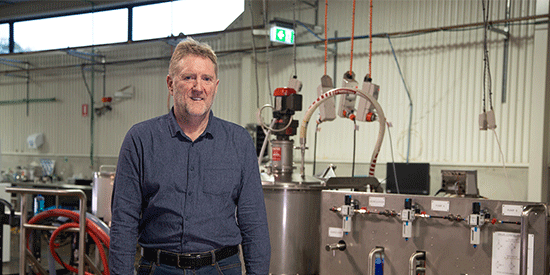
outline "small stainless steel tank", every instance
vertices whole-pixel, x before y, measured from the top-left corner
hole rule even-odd
[[[101,219],[108,224],[111,220],[111,200],[114,181],[115,176],[116,166],[112,165],[103,165],[99,167],[99,172],[93,172],[92,193],[92,214]]]

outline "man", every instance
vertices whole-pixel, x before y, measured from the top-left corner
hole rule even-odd
[[[237,245],[241,244],[247,274],[268,274],[270,251],[266,212],[255,150],[250,136],[244,128],[213,116],[211,109],[219,84],[216,54],[208,45],[188,39],[179,43],[172,56],[166,81],[170,93],[174,100],[174,106],[168,114],[136,124],[128,131],[121,148],[113,190],[111,239],[109,261],[111,274],[132,274],[136,251],[136,240],[142,248],[140,262],[136,269],[139,274],[242,274]]]

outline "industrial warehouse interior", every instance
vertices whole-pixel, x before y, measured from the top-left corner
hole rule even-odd
[[[144,202],[128,201],[128,205],[138,205],[136,221],[156,220],[168,224],[160,210],[150,217],[148,202],[158,208],[145,179],[166,179],[153,183],[162,186],[186,173],[184,197],[206,208],[189,210],[189,203],[171,204],[181,224],[178,249],[149,246],[150,228],[140,222],[130,234],[131,243],[135,242],[135,274],[162,274],[160,267],[166,264],[177,274],[194,274],[203,252],[220,271],[218,252],[217,240],[201,242],[211,250],[187,250],[187,236],[196,230],[181,213],[199,213],[227,207],[219,194],[202,194],[202,187],[190,190],[194,166],[200,166],[198,186],[235,181],[244,188],[227,195],[232,205],[228,213],[234,224],[219,223],[218,231],[241,230],[237,246],[243,274],[494,275],[550,275],[549,185],[550,161],[550,0],[133,0],[0,0],[0,209],[0,250],[2,274],[119,274],[118,253],[121,217],[122,199],[136,197]],[[138,156],[140,152],[157,152],[174,144],[146,146],[156,140],[151,134],[148,143],[127,145],[137,124],[161,117],[178,118],[178,104],[169,70],[171,57],[179,42],[191,39],[208,44],[217,56],[215,77],[219,82],[211,110],[215,117],[197,140],[188,137],[182,124],[178,138],[190,140],[189,154],[180,156],[173,152],[164,158],[187,164],[188,168],[166,168],[161,157]],[[260,247],[245,229],[249,186],[258,188],[258,213],[267,220],[269,262],[253,263],[259,253],[250,247]],[[226,155],[214,152],[211,161],[194,161],[194,150],[218,137],[211,125],[218,121],[248,134],[228,136]],[[140,185],[125,188],[130,147],[141,160],[135,165]],[[156,252],[157,269],[144,273],[142,259],[153,248]],[[141,193],[119,198],[112,189],[125,191],[134,189]],[[241,145],[255,149],[255,157],[237,149]],[[207,101],[195,95],[191,104]],[[190,258],[191,266],[179,263]]]

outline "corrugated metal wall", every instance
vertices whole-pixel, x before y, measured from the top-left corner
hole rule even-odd
[[[478,131],[478,115],[482,112],[483,50],[483,28],[470,28],[405,37],[390,37],[395,53],[411,96],[413,107],[410,151],[409,160],[454,164],[497,164],[501,162],[498,146],[493,131]],[[495,32],[488,33],[493,99],[493,104],[497,120],[497,133],[508,164],[528,164],[528,144],[531,71],[532,71],[534,25],[511,25],[511,32],[508,68],[507,98],[505,103],[501,102],[504,36]],[[481,1],[445,1],[374,1],[373,24],[373,34],[390,33],[483,22]],[[409,113],[409,101],[387,38],[374,38],[373,43],[372,66],[373,82],[381,86],[379,101],[393,126],[390,130],[393,141],[395,161],[404,161],[407,156]],[[340,118],[335,121],[320,125],[322,129],[318,134],[317,160],[352,162],[353,123]],[[298,48],[298,76],[304,83],[305,109],[316,97],[316,90],[323,72],[323,46],[315,50],[311,47]],[[336,29],[340,38],[351,36],[352,14],[352,1],[329,1],[328,23],[329,37],[333,37]],[[357,160],[361,162],[369,161],[378,130],[378,125],[359,124],[357,136]],[[284,85],[293,71],[292,50],[272,53],[272,83]],[[368,72],[368,38],[354,41],[353,68],[359,82]],[[355,36],[368,35],[369,1],[356,1]],[[350,42],[338,43],[336,83],[341,86],[342,76],[350,67]],[[512,1],[511,18],[534,15],[534,1]],[[491,1],[491,20],[505,19],[505,1]],[[390,142],[387,134],[379,161],[391,161]],[[313,21],[306,8],[299,13],[300,19],[309,23]],[[308,134],[308,145],[313,145],[314,126],[310,123]],[[312,35],[301,31],[297,41],[311,39]],[[333,77],[333,57],[329,55],[328,74]],[[283,17],[292,18],[292,10],[287,10]],[[307,157],[311,160],[313,150],[309,150]],[[319,18],[320,25],[325,18]],[[320,16],[324,16],[322,6]]]
[[[478,116],[482,109],[483,28],[432,33],[391,39],[400,66],[411,95],[413,107],[410,160],[455,164],[496,164],[501,161],[496,140],[491,131],[478,131]],[[48,143],[39,153],[57,155],[90,155],[90,117],[81,117],[81,106],[91,102],[82,78],[80,64],[86,62],[62,53],[55,52],[16,56],[31,62],[34,67],[77,65],[73,67],[31,72],[30,98],[57,98],[58,102],[30,104],[29,117],[24,104],[0,106],[0,136],[3,153],[38,153],[26,148],[26,136],[36,132],[44,132]],[[136,96],[113,105],[113,110],[95,119],[94,138],[94,155],[116,157],[125,133],[134,123],[166,113],[168,100],[165,80],[168,64],[168,57],[172,49],[170,45],[161,42],[101,48],[99,53],[107,56],[106,62],[135,59],[159,58],[151,61],[109,64],[106,70],[106,96],[112,96],[114,92],[128,85],[134,86]],[[493,104],[497,117],[497,130],[507,163],[521,165],[528,164],[531,80],[534,29],[533,25],[511,25],[511,32],[506,103],[501,103],[503,50],[503,36],[494,32],[488,33],[492,77]],[[420,1],[406,0],[381,1],[374,0],[373,34],[387,33],[482,22],[481,1],[445,0]],[[373,42],[372,69],[373,82],[381,86],[379,101],[393,126],[390,130],[396,161],[403,161],[407,155],[409,102],[387,38],[375,38]],[[253,122],[241,119],[243,96],[256,97],[254,72],[249,71],[251,51],[220,55],[220,88],[213,108],[216,115],[242,125]],[[339,118],[332,122],[322,124],[316,144],[318,161],[352,162],[353,122]],[[324,48],[322,44],[316,47],[308,46],[296,48],[297,75],[303,83],[304,111],[316,97],[316,90],[324,70]],[[285,85],[294,73],[293,48],[270,50],[269,61],[271,90]],[[329,0],[328,23],[329,36],[349,37],[351,33],[352,1]],[[357,142],[357,162],[368,162],[378,133],[378,124],[358,123]],[[249,31],[204,38],[217,52],[251,47]],[[328,57],[328,74],[334,78],[333,70],[336,66],[336,84],[340,86],[343,73],[350,68],[350,42],[337,43],[336,65],[331,53]],[[23,79],[0,76],[0,101],[26,98],[26,85]],[[354,41],[353,69],[360,81],[368,72],[368,38]],[[356,2],[355,36],[368,35],[369,22],[368,0]],[[293,18],[293,1],[269,1],[269,17]],[[265,55],[258,51],[261,105],[268,103]],[[534,15],[534,1],[512,1],[511,18]],[[306,23],[315,23],[315,8],[299,3],[295,18]],[[492,0],[491,20],[504,19],[505,0]],[[100,105],[103,88],[102,72],[95,72],[95,101]],[[390,140],[386,134],[379,162],[391,161]],[[313,160],[314,123],[309,124],[307,161]],[[298,27],[297,43],[316,39],[302,27]],[[234,26],[249,26],[251,21],[248,9]],[[324,20],[324,1],[320,1],[318,24],[322,25]],[[256,39],[258,47],[264,46],[263,40]],[[85,71],[89,84],[92,73]],[[300,119],[304,112],[299,112],[295,118]],[[261,5],[261,1],[251,1],[255,5]],[[255,15],[257,23],[261,16]]]

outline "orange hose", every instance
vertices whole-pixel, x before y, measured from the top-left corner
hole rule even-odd
[[[80,224],[76,223],[66,223],[57,228],[52,234],[50,241],[50,251],[55,260],[62,265],[68,270],[75,273],[78,273],[78,269],[66,263],[61,260],[56,252],[55,253],[54,241],[58,234],[62,231],[68,228],[78,228]],[[96,234],[89,234],[97,245],[104,268],[103,275],[109,275],[108,265],[108,261],[105,252],[101,243]],[[91,274],[93,273],[85,272],[86,275]]]
[[[353,56],[354,44],[354,34],[355,18],[355,14],[356,0],[353,0],[353,6],[352,23],[351,44],[350,63],[350,67],[349,74],[352,75]]]
[[[328,0],[325,0],[325,19],[324,23],[325,23],[324,31],[325,39],[324,44],[325,42],[324,60],[324,75],[327,75],[327,57],[328,47],[327,28],[328,9]]]
[[[369,36],[369,77],[372,78],[372,70],[371,66],[372,60],[372,31],[373,13],[373,2],[374,1],[370,0],[370,12],[369,27],[370,31]]]

